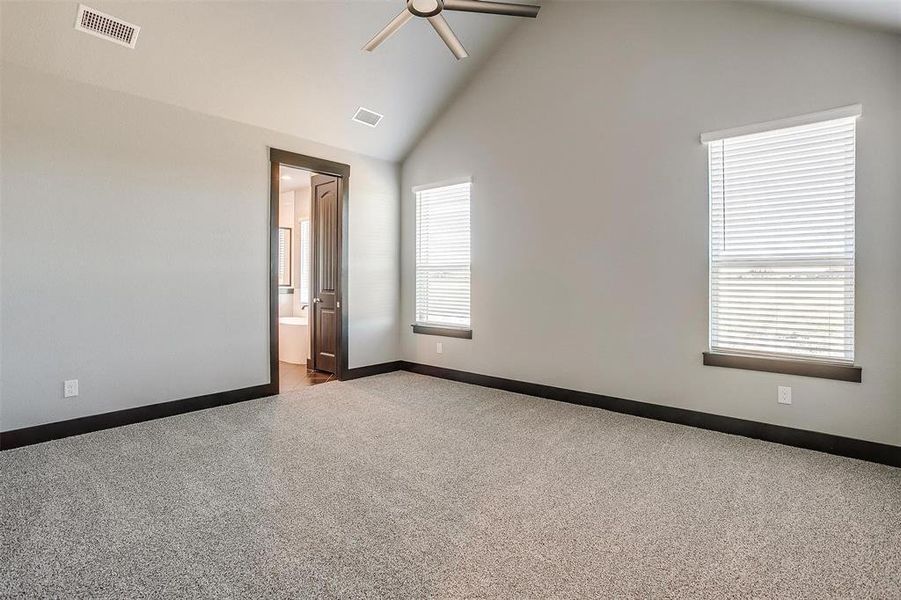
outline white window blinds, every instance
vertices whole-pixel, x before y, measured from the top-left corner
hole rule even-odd
[[[308,305],[310,301],[311,266],[310,245],[310,219],[304,219],[299,221],[300,227],[300,301]]]
[[[434,187],[414,188],[416,199],[416,277],[415,316],[417,323],[458,327],[470,327],[470,182]]]
[[[278,286],[291,286],[291,236],[292,232],[291,228],[283,227],[279,227],[278,232]]]
[[[848,364],[854,362],[855,162],[855,117],[846,117],[709,141],[710,247],[710,348],[712,352],[807,359]]]

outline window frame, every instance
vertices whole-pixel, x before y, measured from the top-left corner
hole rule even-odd
[[[713,274],[711,269],[713,261],[713,249],[711,236],[712,224],[712,201],[709,171],[706,172],[708,199],[708,305],[707,332],[708,348],[702,355],[704,365],[788,374],[839,380],[851,382],[862,382],[862,368],[856,364],[833,362],[826,359],[772,355],[745,354],[712,349],[713,303]],[[858,104],[794,117],[706,133],[699,137],[703,145],[731,138],[774,131],[840,119],[861,117],[862,106]],[[709,147],[707,151],[709,168]],[[856,141],[856,127],[855,123],[855,145]],[[857,197],[854,202],[855,212]],[[855,160],[855,181],[856,177],[856,164]],[[856,263],[856,247],[854,254]],[[856,338],[852,343],[856,346]]]
[[[472,232],[471,222],[472,182],[472,177],[460,177],[412,187],[414,207],[414,274],[413,297],[413,321],[411,325],[413,333],[417,334],[467,339],[472,339],[472,322],[471,299],[472,287],[471,270],[472,260],[471,256]],[[469,326],[456,326],[451,324],[420,321],[416,318],[419,312],[417,304],[418,269],[418,256],[415,248],[419,234],[419,194],[425,191],[453,186],[463,184],[469,184],[470,219],[470,279],[469,283],[470,291]]]

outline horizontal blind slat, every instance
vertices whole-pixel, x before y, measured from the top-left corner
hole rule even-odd
[[[710,238],[710,346],[712,350],[730,350],[770,356],[785,356],[852,363],[854,354],[854,277],[855,119],[845,118],[709,142]]]

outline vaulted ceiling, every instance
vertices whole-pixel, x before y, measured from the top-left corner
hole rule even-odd
[[[91,7],[143,27],[134,51],[73,30],[77,2],[3,1],[1,10],[3,59],[69,78],[390,160],[401,160],[439,112],[515,27],[540,27],[541,20],[456,12],[445,15],[471,55],[458,63],[424,20],[415,19],[373,53],[362,52],[361,47],[402,9],[404,0],[204,2],[117,2],[86,0]],[[901,32],[901,0],[755,0],[760,4]],[[385,115],[376,129],[350,121],[359,105]]]
[[[876,28],[895,33],[901,32],[901,0],[757,0],[764,4],[814,16]]]
[[[2,2],[2,59],[81,81],[390,160],[401,158],[448,100],[514,27],[536,24],[502,16],[453,13],[446,17],[472,56],[457,63],[425,20],[416,19],[372,54],[360,48],[404,7],[402,0],[266,2],[110,2],[87,0],[89,6],[142,27],[134,51],[74,30],[77,2]],[[385,114],[377,129],[350,121],[359,105]]]

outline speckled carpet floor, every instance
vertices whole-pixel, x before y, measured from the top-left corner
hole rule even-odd
[[[280,396],[158,420],[0,453],[2,549],[0,553],[0,594],[7,598],[572,598],[901,598],[901,469],[406,373],[394,373],[348,382],[329,382]]]

